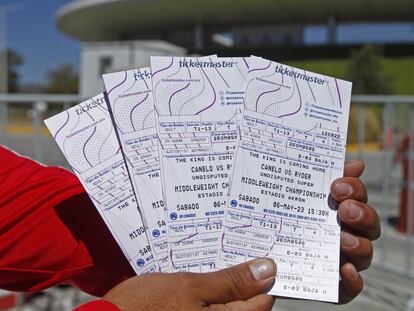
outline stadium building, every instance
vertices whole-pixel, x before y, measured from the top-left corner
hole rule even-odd
[[[351,49],[363,43],[383,44],[386,57],[414,55],[414,24],[412,24],[414,13],[414,0],[394,0],[391,5],[388,0],[349,0],[345,1],[325,0],[208,0],[139,0],[76,0],[62,7],[57,13],[57,25],[62,32],[82,42],[80,74],[80,94],[85,97],[92,96],[101,91],[103,86],[97,77],[102,73],[121,69],[148,65],[149,55],[219,54],[220,56],[231,55],[237,56],[255,54],[272,59],[285,60],[344,58],[348,56]]]

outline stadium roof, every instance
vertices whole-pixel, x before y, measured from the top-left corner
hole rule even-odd
[[[141,38],[155,33],[160,34],[174,30],[193,30],[195,24],[200,23],[207,28],[212,27],[220,31],[230,26],[239,26],[261,24],[303,24],[326,23],[330,15],[335,17],[337,22],[406,21],[412,21],[414,17],[414,0],[269,0],[77,0],[71,2],[60,9],[57,14],[57,23],[60,30],[72,37],[85,41],[112,40],[117,40],[125,38]]]

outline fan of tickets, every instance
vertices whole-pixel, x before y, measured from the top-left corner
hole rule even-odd
[[[330,185],[343,171],[351,89],[349,82],[295,68],[254,56],[243,58],[208,57],[151,57],[151,67],[127,70],[103,75],[106,91],[46,120],[47,126],[136,273],[189,271],[208,272],[264,256],[273,258],[278,263],[278,280],[270,293],[275,295],[338,302],[339,239],[340,229],[329,199]]]

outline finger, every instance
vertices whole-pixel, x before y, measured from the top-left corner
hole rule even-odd
[[[339,205],[338,215],[342,223],[353,229],[359,233],[363,236],[371,240],[375,240],[379,238],[381,234],[381,229],[379,217],[376,211],[372,207],[367,204],[362,203],[355,200],[350,199],[342,202]]]
[[[194,287],[199,289],[198,297],[204,301],[205,305],[216,304],[224,304],[233,301],[242,300],[246,300],[260,294],[266,293],[274,283],[276,272],[276,265],[273,260],[265,258],[261,258],[249,262],[226,269],[215,272],[203,274],[195,274]]]
[[[269,295],[263,294],[251,298],[245,301],[236,301],[218,305],[219,304],[212,305],[207,308],[211,311],[270,311],[273,306],[275,298]]]
[[[331,186],[331,194],[335,201],[341,202],[347,199],[353,199],[362,202],[366,203],[368,198],[366,188],[362,181],[357,178],[353,177],[342,177],[344,178],[339,178],[334,181]]]
[[[358,271],[366,270],[371,264],[372,259],[373,255],[373,249],[371,241],[365,238],[358,237],[350,233],[343,231],[341,234],[341,253],[347,257],[351,261]]]
[[[339,289],[339,303],[344,304],[349,302],[355,298],[361,292],[363,288],[363,280],[359,273],[357,272],[355,268],[351,263],[347,263],[341,267],[340,271],[341,279]]]
[[[365,162],[362,160],[353,160],[355,161],[346,162],[344,168],[344,177],[360,177],[362,174],[365,168]]]

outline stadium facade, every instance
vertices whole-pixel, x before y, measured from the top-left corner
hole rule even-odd
[[[231,55],[249,55],[252,50],[264,57],[272,58],[276,54],[280,60],[287,57],[338,55],[346,54],[348,48],[360,44],[357,39],[353,42],[341,39],[340,27],[358,23],[363,25],[375,35],[375,29],[369,25],[389,23],[390,27],[397,22],[412,23],[414,14],[414,1],[409,0],[364,0],[243,0],[105,0],[76,0],[69,3],[59,10],[56,17],[58,28],[66,34],[82,42],[81,55],[80,82],[81,95],[85,97],[92,96],[102,89],[102,85],[94,80],[104,72],[133,67],[148,65],[149,55],[183,55],[187,53]],[[400,34],[402,27],[397,27],[396,33],[389,32],[388,40],[385,33],[380,36],[384,43],[391,46],[403,44],[410,46],[409,53],[413,53],[414,27],[407,23],[407,34]],[[369,40],[369,33],[364,40]],[[402,51],[398,45],[397,50]]]

